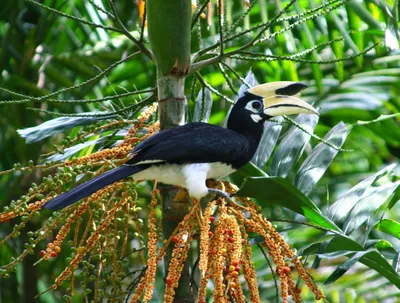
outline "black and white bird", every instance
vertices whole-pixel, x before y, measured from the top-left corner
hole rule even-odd
[[[319,114],[316,109],[299,98],[300,92],[308,86],[302,83],[285,81],[268,83],[251,88],[235,103],[228,117],[227,128],[200,122],[192,123],[165,130],[156,134],[137,145],[131,152],[133,157],[120,167],[113,169],[58,196],[46,203],[43,207],[54,210],[61,209],[74,203],[117,181],[130,176],[136,180],[156,180],[162,183],[180,186],[186,188],[191,197],[199,199],[207,195],[211,191],[206,186],[206,180],[223,178],[241,167],[251,160],[257,149],[263,133],[263,125],[265,121],[275,116],[303,113]]]

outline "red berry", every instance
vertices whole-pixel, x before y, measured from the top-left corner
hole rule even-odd
[[[239,266],[235,266],[235,271],[240,272],[240,267]]]
[[[173,242],[175,243],[179,242],[179,237],[178,236],[174,236],[172,239]]]
[[[240,260],[236,260],[232,261],[232,263],[233,266],[238,266],[240,262],[238,261]]]
[[[215,218],[214,216],[210,216],[209,220],[212,222],[216,219]]]
[[[289,267],[288,266],[284,266],[282,269],[282,273],[286,275],[290,273],[291,271]]]
[[[229,236],[228,241],[229,243],[233,243],[234,242],[234,238],[230,237]]]
[[[51,252],[50,256],[53,258],[57,257],[57,252],[53,251],[54,252]]]
[[[40,252],[40,256],[44,257],[43,256],[47,253],[46,252],[45,250],[41,250]]]
[[[174,282],[173,281],[171,278],[167,278],[165,282],[166,282],[166,284],[170,285]]]
[[[208,234],[209,237],[212,237],[213,236],[213,232],[209,231]]]

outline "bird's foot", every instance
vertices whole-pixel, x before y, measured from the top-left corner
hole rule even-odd
[[[229,202],[233,201],[232,200],[230,194],[222,190],[213,188],[208,188],[208,193],[217,197],[220,197],[224,198]]]

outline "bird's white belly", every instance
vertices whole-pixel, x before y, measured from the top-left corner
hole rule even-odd
[[[235,171],[230,165],[217,162],[212,163],[198,163],[181,165],[177,164],[166,164],[154,165],[132,176],[137,180],[156,180],[162,183],[180,186],[188,189],[190,196],[200,199],[208,194],[208,190],[205,183],[206,179],[218,179],[226,176]]]

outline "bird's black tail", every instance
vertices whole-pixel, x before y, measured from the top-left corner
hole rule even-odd
[[[66,207],[78,201],[83,198],[87,197],[92,194],[104,187],[120,180],[136,173],[144,169],[146,167],[136,166],[121,166],[107,172],[84,183],[76,187],[69,191],[62,194],[47,202],[44,206],[44,208],[54,210],[58,210]]]

